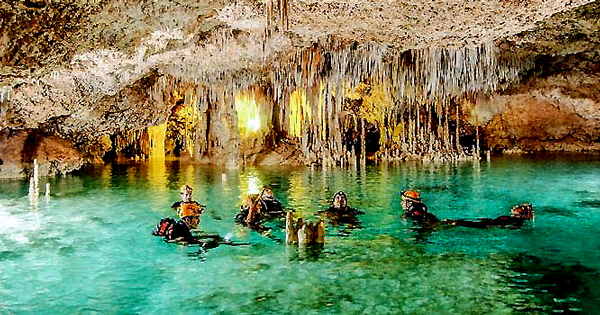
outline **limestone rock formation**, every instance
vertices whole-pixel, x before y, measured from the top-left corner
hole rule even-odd
[[[345,165],[373,160],[422,159],[449,161],[479,157],[480,148],[499,151],[598,150],[598,121],[599,1],[583,0],[382,1],[252,0],[201,1],[141,0],[8,0],[0,3],[0,128],[5,135],[36,133],[67,142],[64,153],[73,155],[66,168],[55,168],[47,174],[63,173],[80,164],[109,158],[172,157],[233,167],[245,164]],[[25,176],[31,160],[1,152],[0,177]],[[4,135],[1,144],[5,147],[20,146]],[[43,168],[51,170],[50,161],[35,155]]]
[[[54,135],[41,134],[35,130],[26,129],[13,132],[7,132],[5,131],[0,133],[0,162],[0,178],[9,178],[29,176],[32,172],[34,159],[36,159],[39,165],[38,172],[39,176],[49,176],[65,174],[80,167],[83,163],[83,158],[79,151],[69,142]]]
[[[295,219],[293,212],[288,212],[286,215],[286,243],[291,244],[307,245],[308,244],[323,244],[325,241],[325,222],[321,220],[314,222],[309,222],[305,221],[301,218]]]
[[[598,151],[600,147],[599,119],[600,101],[600,22],[596,17],[600,15],[600,5],[595,2],[571,11],[559,14],[537,25],[534,29],[514,36],[505,40],[500,46],[524,58],[532,60],[534,65],[529,73],[523,77],[521,81],[499,95],[483,100],[480,105],[482,121],[487,121],[488,146],[497,150],[507,149],[513,151]]]

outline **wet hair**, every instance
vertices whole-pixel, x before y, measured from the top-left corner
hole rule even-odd
[[[334,194],[332,202],[333,202],[333,207],[338,208],[343,208],[347,207],[348,199],[346,193],[340,190]]]

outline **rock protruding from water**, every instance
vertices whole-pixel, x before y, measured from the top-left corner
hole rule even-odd
[[[325,227],[326,225],[324,221],[320,220],[313,222],[304,222],[302,218],[294,219],[294,214],[288,211],[286,218],[286,241],[288,244],[292,244],[296,243],[301,245],[312,244],[324,244]]]

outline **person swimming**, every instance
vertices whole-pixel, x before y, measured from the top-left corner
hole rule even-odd
[[[194,239],[190,228],[187,223],[183,220],[178,221],[173,218],[162,218],[152,231],[152,235],[165,237],[167,240],[172,241],[178,240],[187,242]]]
[[[333,195],[332,201],[332,205],[326,210],[317,212],[317,214],[322,215],[328,218],[333,225],[337,225],[341,223],[348,223],[355,224],[359,223],[357,219],[357,215],[361,215],[365,213],[364,212],[348,206],[348,198],[346,193],[340,190]]]
[[[192,200],[193,188],[188,185],[183,185],[180,189],[180,195],[181,199],[173,204],[170,208],[176,209],[178,214],[179,218],[183,221],[188,225],[190,229],[196,229],[200,222],[200,215],[205,211],[205,206],[194,200]]]
[[[453,220],[450,219],[441,221],[440,223],[450,226],[457,226],[477,228],[502,227],[509,228],[519,228],[523,226],[526,221],[534,220],[535,216],[532,203],[525,203],[520,205],[516,205],[511,208],[511,216],[506,215],[495,218],[480,218],[476,220],[467,220],[463,219]]]
[[[240,208],[240,212],[235,217],[236,222],[247,225],[255,225],[264,219],[279,217],[283,217],[285,213],[280,202],[274,197],[273,190],[269,187],[264,187],[258,195],[249,195],[243,199],[243,203]]]
[[[453,219],[439,220],[436,216],[429,212],[426,206],[421,202],[421,198],[418,191],[410,190],[406,190],[402,192],[402,207],[405,213],[406,217],[410,218],[420,225],[426,228],[457,227],[459,226],[477,228],[502,227],[515,228],[519,228],[523,226],[525,222],[534,219],[534,213],[532,204],[527,203],[511,207],[511,216],[500,216],[496,218],[480,218],[476,220],[458,219]]]
[[[436,216],[429,212],[426,205],[422,203],[420,195],[418,191],[412,190],[405,190],[401,192],[402,200],[401,205],[403,210],[406,217],[412,219],[416,223],[425,227],[431,227],[435,224],[439,222],[439,220]]]
[[[156,236],[165,237],[165,240],[170,243],[176,243],[182,245],[200,245],[201,251],[204,251],[208,249],[215,248],[222,244],[235,246],[244,245],[251,245],[248,243],[233,242],[227,237],[224,238],[218,235],[202,234],[194,234],[185,221],[181,220],[177,221],[172,218],[162,218],[152,231],[152,235]]]
[[[177,240],[189,243],[196,241],[191,231],[192,230],[198,227],[200,220],[200,214],[205,210],[205,206],[192,199],[193,192],[193,188],[188,185],[183,185],[180,189],[180,195],[181,199],[173,204],[170,208],[176,209],[180,220],[176,220],[175,218],[162,218],[152,232],[153,235],[158,236],[163,236],[170,241]]]

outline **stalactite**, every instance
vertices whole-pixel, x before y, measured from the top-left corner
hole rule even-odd
[[[459,128],[460,123],[459,114],[459,105],[458,100],[455,104],[456,108],[456,129],[455,133],[456,149],[456,150],[459,156],[460,155],[462,154],[462,149],[460,145],[459,139],[460,135]]]
[[[447,152],[451,151],[450,150],[451,145],[450,138],[450,128],[448,118],[448,105],[444,106],[444,115],[445,119],[444,126],[445,133],[444,134],[444,146]]]
[[[517,63],[509,59],[499,59],[493,43],[470,47],[452,48],[433,47],[399,52],[389,51],[385,45],[374,43],[354,43],[330,36],[307,47],[294,52],[288,51],[268,57],[272,63],[260,72],[241,72],[201,70],[190,74],[196,87],[195,93],[185,94],[185,99],[195,100],[198,105],[193,151],[195,160],[214,151],[216,146],[226,146],[225,138],[219,134],[227,133],[227,139],[234,139],[235,130],[224,131],[223,122],[232,118],[236,112],[221,108],[228,105],[225,96],[248,90],[255,84],[265,84],[271,89],[268,97],[273,105],[268,107],[270,114],[269,125],[280,138],[298,137],[305,158],[311,155],[327,156],[327,151],[338,164],[345,163],[354,148],[348,148],[343,142],[344,123],[341,116],[344,109],[344,90],[354,89],[363,81],[375,82],[383,88],[381,94],[393,104],[388,108],[380,105],[381,115],[368,120],[380,128],[382,140],[381,149],[390,151],[384,155],[405,158],[410,155],[435,156],[441,159],[451,160],[462,154],[460,143],[460,114],[458,100],[466,93],[486,93],[495,89],[500,82],[509,82],[517,78],[522,70]],[[275,29],[284,30],[289,27],[289,0],[269,0],[266,12],[268,33]],[[169,90],[182,89],[180,81],[164,75],[152,88],[151,97],[158,103],[166,103],[165,96]],[[210,43],[226,49],[231,38],[230,31],[222,30],[223,36],[216,36]],[[295,91],[305,91],[307,106],[298,108],[293,99]],[[456,130],[452,136],[450,120],[452,100],[456,103]],[[353,125],[362,133],[367,121],[363,119]],[[279,35],[269,33],[266,42]],[[361,160],[367,151],[361,144]],[[479,127],[475,131],[479,142]],[[232,121],[228,128],[236,126]]]
[[[235,168],[239,167],[240,153],[239,149],[240,145],[240,137],[238,123],[238,117],[237,112],[235,109],[235,98],[233,92],[225,92],[224,99],[226,103],[227,112],[226,113],[226,121],[228,122],[227,139],[225,148],[224,148],[227,153],[227,159],[226,166],[230,168]]]
[[[477,160],[481,159],[480,158],[480,146],[479,127],[479,110],[477,102],[475,102],[475,117],[476,125],[475,123],[476,133],[476,150],[474,154]]]
[[[428,137],[428,146],[429,152],[433,152],[434,150],[434,139],[432,129],[432,112],[433,108],[430,103],[428,103],[427,112],[428,110],[427,129],[426,133]]]
[[[366,154],[367,156],[366,147],[366,133],[367,135],[366,128],[366,119],[362,118],[364,119],[360,119],[361,125],[361,166],[365,166],[366,164]]]

